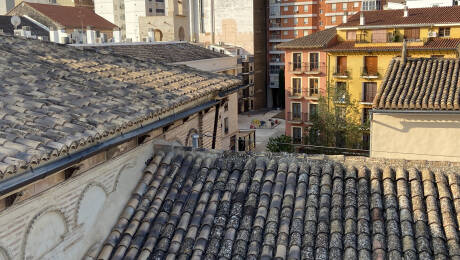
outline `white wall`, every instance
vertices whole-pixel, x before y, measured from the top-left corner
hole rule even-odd
[[[115,17],[114,4],[114,0],[94,0],[94,9],[95,13],[107,20],[115,24]],[[121,25],[116,25],[119,26]]]
[[[423,8],[437,6],[443,7],[444,6],[450,6],[454,5],[452,0],[406,0],[406,5],[410,8]],[[404,4],[394,3],[389,2],[385,9],[402,9],[404,8]]]
[[[142,40],[139,36],[139,17],[146,16],[146,4],[145,0],[125,0],[125,11],[126,33],[126,38],[131,38],[133,42],[138,42]]]
[[[421,114],[394,114],[374,113],[371,123],[371,157],[413,160],[448,161],[460,161],[460,122],[460,114],[435,114],[431,113]]]

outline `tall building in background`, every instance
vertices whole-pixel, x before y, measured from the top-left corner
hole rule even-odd
[[[289,41],[293,39],[309,35],[315,32],[333,27],[342,23],[344,16],[350,16],[362,10],[366,11],[371,10],[380,10],[386,2],[385,0],[365,0],[353,1],[345,0],[323,1],[287,0],[270,0],[269,5],[268,34],[268,76],[268,107],[282,107],[284,98],[284,71],[282,71],[285,65],[284,51],[277,49],[276,45],[280,43]]]
[[[224,44],[236,46],[242,48],[242,55],[254,55],[254,97],[252,109],[258,109],[265,108],[267,98],[266,93],[266,0],[190,0],[190,37],[191,41],[200,42],[206,45],[215,45]]]

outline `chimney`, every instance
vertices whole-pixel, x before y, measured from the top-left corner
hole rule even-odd
[[[199,148],[199,137],[201,137],[197,134],[193,134],[192,137],[192,148],[196,149]]]
[[[59,29],[58,30],[58,42],[62,44],[66,44],[68,41],[68,36],[65,30],[65,28],[61,28]]]
[[[342,22],[343,24],[347,23],[348,19],[348,13],[349,12],[345,11],[343,17],[342,18]]]
[[[148,37],[147,41],[150,42],[155,42],[154,30],[155,29],[151,28],[148,30]]]
[[[364,14],[362,11],[360,14],[360,25],[363,26],[365,25],[365,19]]]
[[[121,41],[121,32],[119,28],[115,28],[117,29],[114,29],[113,34],[113,42],[116,43],[120,43]]]
[[[87,37],[87,44],[95,44],[96,42],[96,34],[94,30],[91,26],[88,26],[86,31]]]
[[[407,43],[405,39],[403,42],[402,53],[401,57],[401,61],[403,65],[406,63],[407,59]]]
[[[407,5],[405,5],[404,8],[404,17],[408,17],[409,15],[409,10]]]
[[[49,36],[50,42],[59,43],[59,34],[57,29],[53,27],[50,27],[50,32],[49,30],[50,38]]]

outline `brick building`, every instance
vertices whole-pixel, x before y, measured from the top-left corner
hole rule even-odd
[[[323,50],[337,43],[336,28],[331,28],[287,42],[278,45],[278,49],[285,51],[285,103],[286,135],[291,136],[295,143],[302,143],[302,139],[309,133],[310,119],[318,112],[318,101],[321,96],[327,96],[327,77],[328,73],[327,62],[327,53]]]
[[[381,10],[387,1],[383,0],[366,0],[350,1],[346,0],[342,1],[314,1],[292,0],[270,0],[267,32],[269,41],[267,49],[267,53],[269,66],[268,73],[269,74],[268,89],[274,105],[278,107],[282,105],[276,97],[282,95],[283,82],[280,83],[280,70],[284,70],[285,60],[284,52],[276,48],[279,43],[289,41],[293,39],[306,36],[319,31],[334,27],[341,24],[344,16],[347,17],[355,14],[360,11]]]

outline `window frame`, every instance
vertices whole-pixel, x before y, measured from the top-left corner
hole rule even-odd
[[[439,37],[443,37],[442,38],[446,37],[450,37],[450,32],[451,28],[449,27],[440,27],[438,31],[438,33]],[[446,30],[448,33],[448,35],[446,35]],[[441,36],[441,32],[443,32],[442,34]]]
[[[320,83],[320,77],[309,77],[308,80],[308,96],[310,97],[314,97],[318,95],[319,95]],[[316,88],[312,87],[312,81],[316,81]],[[313,91],[315,93],[312,93],[312,89]]]
[[[301,96],[302,94],[302,77],[292,77],[291,80],[291,93],[296,96]],[[300,84],[299,85],[299,89],[295,88],[296,84],[295,86],[294,81],[297,81],[297,79]],[[298,90],[298,92],[294,91],[297,90]]]

